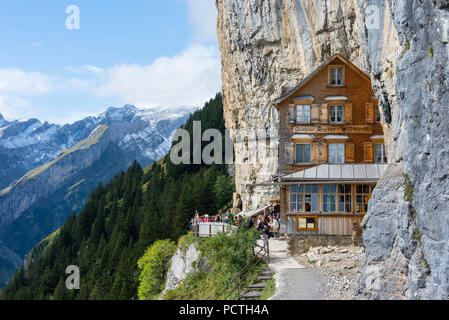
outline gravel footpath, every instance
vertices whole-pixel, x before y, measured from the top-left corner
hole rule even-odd
[[[269,267],[275,273],[274,277],[276,282],[276,292],[270,300],[320,300],[324,299],[325,280],[319,272],[311,268],[307,268],[296,259],[290,256],[287,249],[287,242],[280,240],[270,240],[270,258]]]
[[[324,292],[323,299],[332,300],[338,300],[361,299],[355,295],[358,284],[358,280],[361,270],[361,266],[364,260],[364,249],[360,247],[348,246],[329,246],[327,247],[317,247],[311,248],[308,252],[294,258],[301,264],[308,267],[307,269],[321,275],[324,280]]]

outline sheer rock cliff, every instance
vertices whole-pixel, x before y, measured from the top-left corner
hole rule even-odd
[[[371,75],[373,88],[380,102],[383,128],[389,156],[390,168],[380,180],[371,200],[369,212],[364,220],[364,239],[367,257],[360,281],[359,294],[373,298],[444,299],[449,297],[449,231],[448,138],[449,130],[448,57],[449,1],[445,0],[245,0],[216,0],[218,12],[217,30],[222,62],[222,85],[226,125],[231,132],[237,157],[236,172],[236,188],[242,199],[244,209],[257,208],[278,195],[277,187],[245,186],[266,181],[278,174],[277,151],[277,114],[274,101],[334,54],[340,53]],[[245,136],[251,131],[270,135],[270,141],[259,145]],[[272,148],[267,157],[262,157],[268,145]]]

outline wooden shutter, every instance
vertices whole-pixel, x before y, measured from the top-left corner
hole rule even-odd
[[[370,103],[367,103],[366,106],[366,123],[370,124],[375,122],[375,113],[374,104]]]
[[[312,163],[315,164],[319,164],[328,162],[328,149],[327,144],[321,143],[317,143],[312,145]]]
[[[354,163],[355,161],[355,144],[353,143],[346,143],[345,146],[345,162],[348,163]]]
[[[314,165],[315,164],[319,162],[319,144],[312,144],[311,157],[311,161]]]
[[[353,121],[353,107],[352,103],[346,103],[344,106],[344,123],[351,124]]]
[[[321,109],[320,115],[321,119],[321,123],[326,124],[328,123],[329,116],[328,113],[328,105],[326,104],[322,104],[320,109]]]
[[[319,148],[320,152],[320,157],[319,159],[321,163],[325,163],[328,162],[328,147],[326,143],[322,143]]]
[[[286,142],[285,145],[285,159],[286,163],[291,164],[295,163],[294,162],[294,144],[289,142]]]
[[[295,123],[296,115],[296,106],[294,104],[290,104],[288,107],[288,122],[291,123]]]
[[[364,145],[364,159],[366,163],[373,163],[374,161],[374,144],[371,142],[365,142]]]
[[[321,106],[317,104],[315,104],[311,106],[311,122],[314,123],[319,123],[320,121],[320,110]]]

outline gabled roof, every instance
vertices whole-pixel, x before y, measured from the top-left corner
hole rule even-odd
[[[389,164],[324,164],[295,172],[281,177],[281,181],[297,180],[304,181],[320,180],[325,181],[349,181],[347,182],[356,181],[377,181],[386,169]]]
[[[312,79],[320,72],[332,62],[337,59],[339,59],[346,65],[353,69],[369,81],[371,80],[370,75],[357,67],[351,62],[340,54],[336,54],[322,64],[310,74],[302,81],[295,87],[279,98],[275,100],[275,104],[277,105],[281,103],[287,99],[292,97],[295,93],[297,91]]]

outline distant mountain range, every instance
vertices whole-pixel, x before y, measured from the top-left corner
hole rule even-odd
[[[73,211],[78,212],[83,206],[90,191],[100,183],[107,183],[116,173],[126,169],[135,159],[144,167],[164,156],[170,150],[172,133],[183,124],[194,109],[188,108],[139,109],[129,104],[121,108],[112,107],[97,117],[88,117],[72,124],[58,125],[40,121],[36,119],[7,121],[0,114],[0,190],[0,258],[0,286],[11,276],[14,269],[20,266],[26,253],[41,240],[62,225],[66,219]]]

